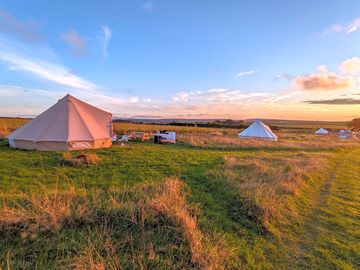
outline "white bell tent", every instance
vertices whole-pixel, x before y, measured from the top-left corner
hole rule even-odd
[[[324,134],[328,134],[329,133],[328,130],[327,130],[323,128],[319,128],[319,129],[315,131],[315,134],[320,134],[318,135]]]
[[[240,133],[238,134],[240,138],[254,138],[268,140],[277,141],[278,137],[273,133],[269,126],[265,125],[264,123],[259,120],[256,120],[247,128]]]

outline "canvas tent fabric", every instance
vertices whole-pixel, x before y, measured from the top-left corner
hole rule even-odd
[[[12,133],[8,137],[10,147],[23,149],[44,151],[63,150],[74,150],[98,148],[102,148],[111,146],[112,126],[112,114],[97,108],[82,101],[68,94],[54,105],[41,114]]]
[[[278,137],[273,133],[269,126],[265,125],[264,123],[259,120],[256,120],[247,128],[237,135],[242,138],[255,138],[268,140],[277,141]]]
[[[352,138],[353,136],[352,132],[349,130],[340,130],[338,134],[338,138],[346,139],[348,138]]]
[[[328,130],[324,129],[325,128],[321,128],[317,130],[316,129],[315,134],[328,134],[329,133]]]

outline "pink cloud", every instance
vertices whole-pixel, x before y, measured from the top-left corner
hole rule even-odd
[[[64,41],[66,41],[69,45],[73,54],[78,57],[85,55],[86,51],[86,42],[76,31],[72,30],[63,35],[62,37]]]
[[[37,29],[39,25],[35,21],[31,20],[25,22],[21,21],[16,18],[11,14],[6,11],[2,10],[0,10],[0,32],[7,34],[26,41],[37,42],[42,40],[43,39],[42,35],[38,32],[38,29]]]
[[[324,74],[318,73],[320,74],[314,74],[301,76],[297,76],[293,81],[294,85],[302,90],[333,90],[346,89],[351,88],[354,84],[354,79],[350,77],[345,77],[339,76],[334,73]]]

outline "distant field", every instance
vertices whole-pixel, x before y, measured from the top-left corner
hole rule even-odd
[[[280,129],[278,142],[239,139],[236,135],[240,130],[187,127],[168,127],[178,132],[178,143],[174,145],[157,145],[150,142],[119,145],[106,149],[77,152],[41,152],[10,149],[3,140],[0,145],[0,268],[7,269],[237,269],[360,269],[360,146],[357,140],[338,140],[335,135],[323,136],[314,135],[302,125],[297,129]],[[138,130],[152,132],[167,126],[115,123],[114,128],[118,135]],[[92,162],[88,165],[71,166],[70,160],[80,153],[86,154]],[[11,120],[2,120],[8,129],[22,123],[10,124]]]
[[[175,126],[154,124],[117,123],[113,124],[115,134],[119,135],[128,133],[134,131],[138,131],[155,132],[162,129],[166,129],[173,130],[180,134],[187,134],[191,133],[198,134],[220,134],[224,135],[233,134],[237,134],[243,129],[223,128],[192,127]],[[335,130],[338,129],[345,129],[347,122],[331,122],[301,121],[279,120],[269,120],[264,123],[278,127],[284,131],[290,129],[291,132],[300,131],[307,128],[310,132],[319,128],[322,127]],[[0,137],[8,134],[25,123],[30,119],[16,118],[10,118],[0,117]],[[245,123],[250,124],[250,121]]]
[[[264,121],[268,124],[273,126],[277,126],[281,128],[295,128],[300,129],[298,128],[309,129],[317,129],[321,127],[328,129],[343,129],[347,128],[347,123],[349,122],[343,121],[315,121],[295,120],[267,120],[269,121]]]
[[[0,137],[4,136],[10,133],[27,122],[30,119],[18,118],[12,118],[0,117]]]
[[[113,123],[114,132],[119,135],[123,134],[127,134],[133,131],[144,131],[153,133],[159,130],[164,130],[164,129],[176,131],[179,134],[191,133],[202,134],[220,134],[218,133],[227,134],[237,134],[240,129],[224,128],[220,129],[218,128],[196,127],[188,127],[164,125],[141,124],[129,123]]]

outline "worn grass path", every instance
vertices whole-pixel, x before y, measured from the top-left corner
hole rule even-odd
[[[315,194],[311,210],[306,215],[304,219],[304,224],[303,233],[298,235],[297,243],[300,250],[298,255],[294,254],[294,268],[305,269],[360,269],[360,148],[352,151],[345,153],[332,162],[328,176],[322,183],[320,188]]]

